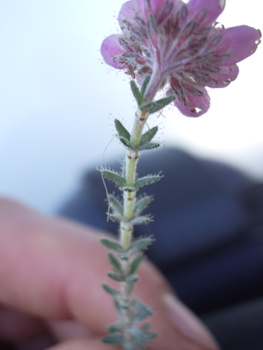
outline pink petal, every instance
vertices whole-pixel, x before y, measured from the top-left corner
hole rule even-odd
[[[158,15],[162,10],[167,0],[134,0],[137,1],[138,7],[140,11],[144,18],[146,18],[151,14],[155,15],[153,16],[158,16]],[[150,5],[150,7],[149,8],[148,1]]]
[[[114,34],[104,39],[101,46],[101,53],[104,60],[107,64],[115,68],[120,69],[125,69],[126,65],[116,58],[122,54],[123,52],[122,48],[119,43],[119,39],[120,35]]]
[[[133,1],[127,1],[127,2],[123,4],[120,11],[118,16],[118,20],[120,24],[125,20],[129,20],[128,21],[133,23],[136,15],[136,13],[138,10],[138,9],[135,2]]]
[[[248,26],[243,25],[226,29],[222,32],[223,36],[217,47],[216,53],[220,55],[227,54],[229,53],[232,56],[229,58],[226,57],[217,63],[221,65],[232,65],[243,60],[251,55],[255,52],[260,41],[261,35],[260,31]]]
[[[210,99],[208,94],[205,88],[199,88],[199,90],[201,90],[203,94],[203,96],[198,96],[194,95],[189,92],[186,97],[186,105],[184,106],[180,101],[176,99],[174,103],[183,115],[190,117],[198,117],[205,113],[206,113],[210,106]]]
[[[201,25],[204,26],[210,25],[215,22],[215,21],[218,17],[223,11],[225,6],[225,0],[190,0],[187,6],[188,10],[188,19],[191,20],[197,17],[204,10],[206,10],[205,15],[201,22]]]
[[[236,79],[239,73],[239,69],[237,65],[233,65],[233,66],[225,66],[220,67],[220,71],[217,73],[210,74],[210,77],[215,81],[212,83],[206,85],[213,88],[222,88],[227,86],[233,81]]]

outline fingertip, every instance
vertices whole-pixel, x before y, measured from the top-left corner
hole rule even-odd
[[[169,350],[182,349],[194,349],[199,350],[204,349],[215,350],[219,350],[218,344],[208,330],[196,316],[186,307],[180,302],[167,282],[158,270],[151,264],[151,263],[147,262],[141,265],[139,273],[140,277],[140,281],[135,291],[135,297],[147,304],[154,312],[153,316],[148,320],[151,324],[151,331],[156,332],[158,336],[149,343],[149,348],[154,350],[161,349]]]

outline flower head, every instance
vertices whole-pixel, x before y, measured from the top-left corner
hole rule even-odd
[[[236,64],[255,52],[260,41],[261,35],[260,31],[245,25],[226,29],[215,22],[224,9],[226,0],[190,0],[187,4],[180,0],[131,0],[123,4],[118,17],[121,30],[121,34],[111,35],[104,40],[101,47],[101,53],[106,63],[115,68],[125,70],[135,78],[140,85],[147,75],[151,75],[151,79],[145,94],[145,101],[151,101],[159,90],[165,88],[168,96],[173,95],[175,98],[174,103],[185,116],[200,116],[208,110],[211,101],[205,87],[216,88],[224,87],[237,78],[239,71]]]

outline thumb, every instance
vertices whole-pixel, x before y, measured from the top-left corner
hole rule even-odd
[[[106,256],[106,250],[99,242],[99,237],[106,234],[87,227],[65,220],[45,216],[11,201],[0,201],[0,253],[1,257],[0,282],[0,303],[19,309],[45,320],[54,320],[73,319],[84,325],[93,333],[97,335],[103,335],[107,325],[116,321],[116,313],[111,299],[101,287],[101,282],[108,282],[106,276],[109,266]],[[138,271],[139,281],[136,285],[133,296],[145,303],[154,309],[154,315],[150,321],[154,332],[158,333],[158,337],[150,342],[152,349],[181,350],[217,350],[218,347],[210,334],[197,318],[174,297],[170,288],[160,272],[148,261],[143,261]]]

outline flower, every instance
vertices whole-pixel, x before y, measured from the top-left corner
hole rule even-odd
[[[167,95],[175,97],[174,103],[183,115],[196,117],[202,115],[209,109],[210,99],[205,87],[214,88],[226,87],[229,83],[237,78],[239,70],[236,64],[254,53],[260,41],[261,35],[260,31],[248,26],[243,25],[226,29],[215,22],[218,16],[223,12],[225,5],[225,0],[190,0],[187,4],[180,0],[130,0],[122,5],[118,18],[122,34],[113,34],[104,40],[101,47],[101,53],[106,63],[115,68],[125,70],[141,84],[147,75],[152,75],[145,94],[145,101],[151,101],[159,90],[164,89]]]

